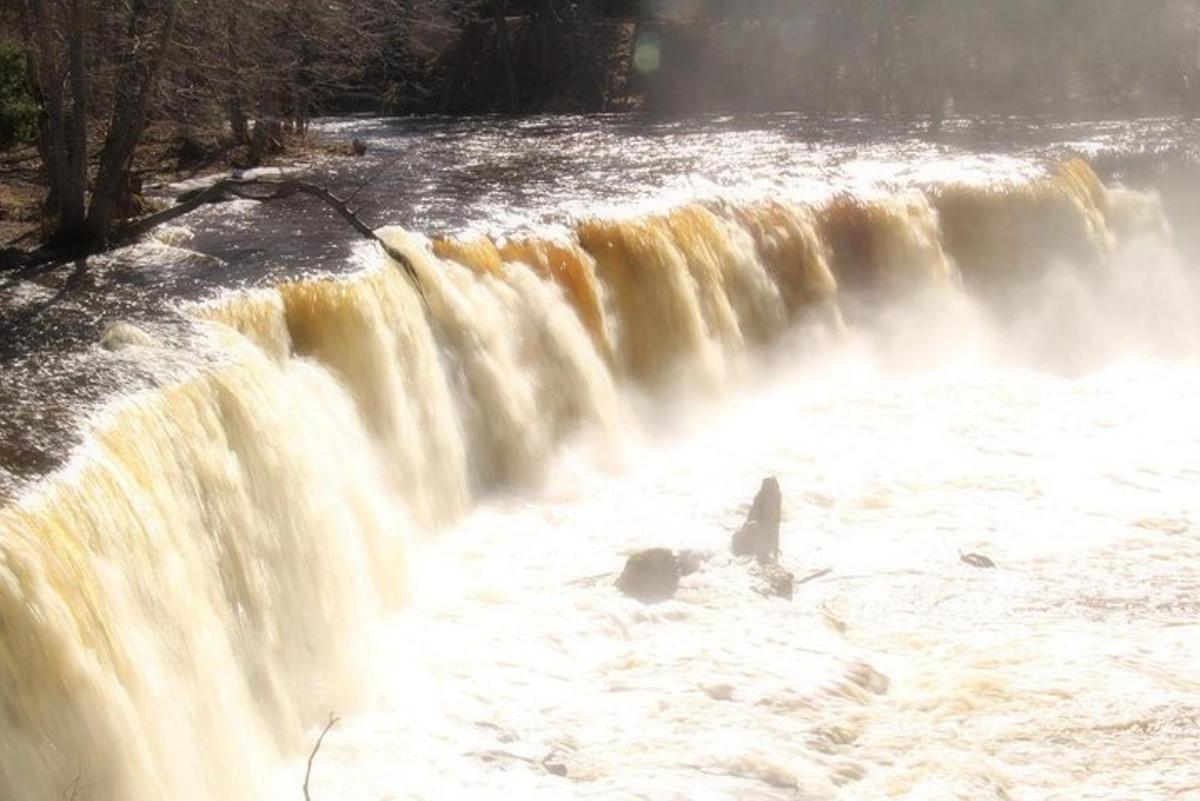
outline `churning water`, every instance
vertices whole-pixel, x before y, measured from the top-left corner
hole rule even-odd
[[[371,138],[368,162],[324,166],[334,186],[360,190],[386,239],[414,264],[420,289],[378,251],[353,244],[314,210],[238,206],[209,210],[180,228],[63,279],[7,284],[2,462],[11,496],[0,520],[0,798],[219,801],[299,798],[307,753],[331,709],[343,715],[314,762],[313,799],[696,798],[1148,799],[1200,797],[1199,479],[1200,287],[1188,247],[1188,202],[1160,165],[1190,170],[1191,129],[1164,121],[1040,129],[1010,121],[961,123],[931,139],[912,126],[779,117],[652,123],[621,118],[419,123],[328,122],[328,134]],[[786,600],[767,596],[726,547],[763,475],[784,488],[783,564],[800,578],[829,569]],[[712,552],[670,602],[643,607],[611,586],[628,552],[655,545]],[[959,552],[987,553],[997,569],[967,566]]]

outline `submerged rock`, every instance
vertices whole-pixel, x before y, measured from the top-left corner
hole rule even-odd
[[[623,593],[644,603],[656,603],[671,599],[677,590],[682,573],[679,560],[672,550],[664,548],[654,548],[635,553],[629,557],[616,585]]]
[[[732,538],[732,551],[737,556],[753,556],[762,564],[777,562],[780,553],[779,540],[782,496],[778,481],[772,476],[764,479],[754,500],[745,522]]]
[[[763,595],[780,597],[789,600],[793,598],[794,577],[792,573],[776,563],[767,563],[756,566],[751,573],[759,580],[760,585],[759,590]]]

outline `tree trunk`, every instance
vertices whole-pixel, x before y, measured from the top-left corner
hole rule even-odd
[[[506,0],[496,0],[494,5],[496,34],[499,54],[505,75],[510,112],[515,113],[519,112],[519,97],[514,73],[511,40],[509,34],[506,17],[507,4]]]
[[[249,140],[249,125],[245,105],[242,81],[239,41],[240,5],[234,2],[230,8],[227,19],[226,34],[226,78],[225,97],[227,112],[232,134],[236,144],[246,144]]]
[[[450,56],[450,78],[443,87],[443,96],[439,108],[440,114],[454,110],[454,103],[463,88],[475,55],[480,49],[485,37],[486,25],[475,19],[470,19],[466,23]]]
[[[70,0],[69,41],[69,68],[72,105],[69,128],[68,167],[67,182],[63,188],[69,214],[63,217],[60,236],[75,237],[82,231],[84,198],[86,194],[88,157],[87,122],[89,89],[88,84],[85,31],[85,17],[82,0]]]
[[[117,80],[117,94],[113,114],[100,158],[99,168],[88,211],[86,225],[88,239],[104,242],[112,225],[114,212],[121,195],[124,174],[128,171],[145,123],[147,108],[164,55],[173,36],[178,7],[177,0],[134,0],[130,25],[134,46],[121,65]],[[150,14],[150,5],[160,6],[161,11],[159,15]],[[155,32],[153,16],[161,17]]]
[[[42,0],[25,0],[20,9],[23,38],[31,75],[34,94],[39,103],[37,146],[46,171],[49,189],[46,210],[52,221],[51,239],[61,243],[79,241],[84,235],[87,156],[87,77],[82,0],[71,0],[63,28],[58,28],[66,42],[65,64],[56,46],[55,27]]]

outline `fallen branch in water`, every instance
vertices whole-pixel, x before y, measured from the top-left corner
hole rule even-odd
[[[155,228],[180,217],[204,205],[226,202],[234,198],[265,202],[283,199],[299,193],[318,199],[331,208],[362,236],[375,242],[386,255],[401,266],[424,304],[426,300],[414,264],[407,256],[384,241],[358,216],[358,212],[349,206],[349,200],[344,200],[323,187],[298,179],[255,179],[230,178],[220,180],[204,188],[185,193],[178,198],[175,204],[163,210],[127,222],[99,245],[82,251],[46,249],[16,256],[6,251],[0,253],[0,264],[18,268],[13,279],[28,279],[66,263],[132,243]]]
[[[311,801],[309,790],[309,785],[310,777],[314,760],[319,750],[326,735],[330,730],[340,719],[331,712],[328,722],[317,739],[313,749],[308,758],[303,787],[303,793],[305,801]]]
[[[580,578],[572,580],[567,582],[567,586],[594,586],[600,582],[618,575],[616,572],[610,571],[608,572]]]
[[[385,242],[349,207],[349,200],[344,200],[323,187],[298,179],[252,179],[230,178],[220,180],[207,187],[181,195],[174,206],[130,222],[121,228],[111,240],[113,245],[131,242],[159,226],[186,214],[204,205],[228,201],[233,198],[264,202],[283,199],[299,193],[316,198],[332,209],[362,236],[377,243],[386,254],[403,268],[419,293],[420,283],[414,266],[408,257]]]
[[[563,777],[568,776],[568,769],[563,763],[553,760],[559,753],[557,748],[553,748],[541,759],[532,758],[504,750],[495,749],[484,751],[467,752],[463,755],[477,757],[485,762],[491,762],[500,759],[510,759],[526,763],[531,766],[540,767],[551,775]]]

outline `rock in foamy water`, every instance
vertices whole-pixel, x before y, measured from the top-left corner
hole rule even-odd
[[[681,575],[679,562],[674,552],[665,548],[655,548],[635,553],[629,557],[616,585],[623,593],[644,603],[656,603],[671,599],[678,588]]]
[[[132,346],[155,347],[158,343],[152,336],[142,329],[128,322],[120,321],[108,326],[101,337],[99,346],[109,351],[118,351]]]
[[[964,554],[960,553],[960,560],[965,563],[974,567],[981,568],[994,568],[997,566],[992,559],[984,555],[976,553],[968,553]]]
[[[732,551],[737,556],[753,556],[761,563],[775,562],[780,554],[779,539],[782,496],[778,482],[774,476],[764,478],[743,526],[734,534],[732,541]]]

